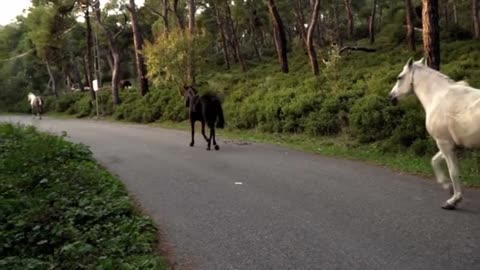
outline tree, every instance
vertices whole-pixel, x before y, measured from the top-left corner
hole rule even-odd
[[[95,93],[93,87],[93,58],[92,51],[93,43],[92,30],[90,18],[90,0],[82,0],[82,7],[84,10],[84,16],[86,27],[86,39],[87,43],[86,52],[86,72],[85,76],[87,85],[90,87],[91,99],[95,101]]]
[[[317,56],[313,43],[313,40],[314,30],[316,26],[318,18],[318,16],[320,8],[320,0],[315,0],[310,24],[308,28],[307,39],[307,49],[311,65],[312,71],[314,75],[318,75],[319,74],[319,70]]]
[[[473,27],[474,31],[473,31],[475,40],[476,39],[480,39],[480,15],[479,11],[480,5],[480,0],[472,0],[472,19]]]
[[[177,23],[181,30],[185,30],[185,26],[183,16],[182,17],[181,12],[178,8],[178,6],[179,0],[173,0],[173,11],[177,20]]]
[[[405,0],[405,11],[406,15],[407,31],[406,39],[409,50],[414,51],[415,51],[415,33],[413,19],[413,11],[412,4],[411,0]]]
[[[143,38],[141,33],[139,29],[138,20],[137,9],[135,4],[135,0],[129,0],[129,4],[128,9],[130,13],[131,17],[131,22],[133,34],[135,54],[137,71],[137,75],[140,85],[140,94],[143,96],[147,94],[149,86],[148,85],[147,71],[146,69],[145,62],[143,54]]]
[[[282,72],[286,73],[290,72],[289,71],[287,52],[287,39],[282,19],[279,13],[276,5],[275,0],[269,0],[268,3],[269,11],[272,18],[273,25],[274,39],[279,60],[281,67]]]
[[[423,26],[423,34],[424,52],[426,61],[428,66],[439,71],[440,67],[440,42],[439,27],[438,0],[423,0],[422,20]]]
[[[213,6],[215,13],[216,22],[221,39],[222,48],[226,69],[230,69],[230,63],[227,45],[226,42],[226,37],[224,24],[223,19],[224,18],[220,15],[219,6],[216,2]]]
[[[371,13],[369,20],[369,36],[370,42],[372,45],[375,41],[375,21],[377,4],[377,0],[373,0],[373,5]]]
[[[351,0],[344,0],[344,3],[347,16],[348,34],[350,39],[353,38],[354,30],[354,24],[352,8],[351,4]]]
[[[117,44],[117,40],[121,33],[125,30],[125,26],[121,26],[119,31],[115,34],[109,31],[105,23],[101,17],[100,0],[95,0],[92,4],[96,20],[100,28],[103,32],[107,40],[111,55],[113,59],[112,76],[112,96],[114,105],[120,105],[121,101],[119,94],[120,69],[121,54]]]
[[[246,64],[244,59],[241,53],[240,46],[233,21],[231,13],[230,5],[228,0],[225,0],[224,3],[225,10],[228,29],[230,39],[233,46],[235,55],[241,65],[242,71],[245,72],[247,68],[246,69]]]
[[[194,85],[195,83],[195,54],[194,56],[195,51],[193,48],[195,45],[195,11],[196,9],[194,0],[188,0],[188,5],[189,31],[190,39],[191,43],[189,53],[189,60],[187,68],[188,70],[188,80],[190,85]]]

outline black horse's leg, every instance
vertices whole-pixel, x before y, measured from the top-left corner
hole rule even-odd
[[[194,141],[195,125],[195,121],[191,120],[190,123],[191,121],[191,141],[190,146],[193,147],[194,145]]]
[[[201,123],[202,127],[202,134],[205,140],[208,142],[208,139],[205,133],[205,122],[204,119]]]
[[[210,136],[207,141],[208,142],[207,149],[207,150],[211,150],[211,143],[213,135],[212,126],[211,128],[209,124],[210,134]]]
[[[215,124],[212,129],[213,133],[213,141],[214,149],[218,151],[220,149],[216,142],[216,138],[214,137],[216,137]]]

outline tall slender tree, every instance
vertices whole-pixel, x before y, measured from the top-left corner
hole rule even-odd
[[[414,21],[413,14],[413,9],[411,0],[405,0],[405,11],[406,15],[407,33],[406,35],[407,45],[410,51],[415,51],[415,35],[414,24],[413,19]]]
[[[234,51],[236,58],[240,64],[241,66],[242,71],[245,72],[247,68],[246,65],[244,58],[241,52],[240,46],[236,31],[231,13],[230,5],[228,0],[225,0],[224,3],[225,10],[229,33],[230,39],[232,43]]]
[[[119,94],[119,89],[121,61],[121,50],[118,48],[117,41],[118,38],[125,29],[125,25],[122,25],[119,31],[115,34],[110,31],[101,17],[100,0],[96,0],[91,2],[92,6],[95,16],[97,22],[100,28],[103,32],[106,37],[111,56],[113,60],[112,69],[112,82],[111,80],[112,88],[112,97],[114,105],[120,105],[121,101]],[[123,17],[126,17],[125,13]]]
[[[219,8],[219,4],[214,2],[213,7],[215,11],[216,22],[221,39],[222,48],[224,59],[226,69],[230,69],[230,59],[227,46],[226,40],[225,27],[223,17],[222,18]]]
[[[313,43],[313,40],[314,30],[316,26],[320,9],[320,0],[315,0],[313,8],[311,20],[310,24],[308,28],[307,39],[307,49],[309,57],[312,70],[315,76],[319,74],[319,70],[317,56]]]
[[[279,60],[281,65],[281,71],[288,74],[289,70],[287,52],[287,38],[282,19],[278,11],[275,0],[268,0],[268,5],[270,14],[272,18],[273,25],[274,39]]]
[[[424,52],[426,61],[428,66],[439,71],[440,67],[440,46],[439,23],[439,11],[438,0],[423,0],[422,18],[423,28],[423,34]]]
[[[344,3],[347,16],[348,31],[348,35],[350,39],[353,38],[354,30],[354,22],[352,8],[351,4],[351,0],[344,0]]]
[[[147,73],[144,56],[143,55],[143,38],[141,32],[139,28],[138,20],[137,9],[135,2],[135,0],[129,0],[128,10],[129,10],[131,17],[131,22],[134,42],[137,73],[138,80],[140,84],[140,94],[143,96],[147,94],[149,89],[148,82]]]
[[[480,5],[480,0],[472,0],[472,4],[471,2],[472,8],[472,17],[474,39],[480,39],[480,15],[479,11]]]
[[[187,70],[188,80],[191,85],[195,85],[195,51],[193,47],[195,46],[195,13],[196,9],[195,2],[194,0],[188,0],[188,23],[189,29],[188,29],[190,37],[191,43],[189,55],[190,56],[189,58]]]
[[[377,0],[374,0],[373,3],[371,14],[369,18],[369,36],[370,42],[372,45],[375,41],[375,23],[377,4]]]
[[[85,54],[86,60],[86,72],[85,77],[87,81],[86,84],[90,89],[91,100],[95,100],[95,95],[93,87],[93,56],[92,52],[93,46],[93,40],[91,23],[90,14],[90,10],[91,4],[89,0],[83,0],[82,5],[86,27],[86,56]]]

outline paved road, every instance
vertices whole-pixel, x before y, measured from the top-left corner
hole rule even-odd
[[[29,118],[7,116],[0,119],[17,122],[32,123],[42,129],[54,132],[66,131],[72,140],[82,142],[90,146],[96,158],[122,179],[131,193],[160,226],[175,251],[179,269],[227,270],[232,269],[406,269],[480,269],[480,190],[468,190],[459,210],[452,213],[439,208],[448,195],[433,181],[398,174],[386,169],[357,162],[334,159],[263,144],[243,144],[221,140],[221,151],[206,152],[204,142],[193,148],[188,147],[189,135],[185,132],[142,126],[90,121],[44,119],[33,121]]]

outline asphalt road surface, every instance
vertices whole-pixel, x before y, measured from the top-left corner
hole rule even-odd
[[[44,130],[59,133],[65,130],[72,141],[81,142],[89,146],[98,160],[123,181],[131,194],[160,227],[168,244],[172,247],[177,264],[175,269],[204,269],[208,270],[249,269],[419,269],[480,269],[480,190],[466,189],[464,200],[457,211],[442,210],[440,206],[449,196],[432,180],[396,173],[387,169],[362,163],[325,157],[265,144],[248,144],[219,139],[221,150],[206,152],[204,143],[197,134],[197,145],[192,148],[188,146],[190,135],[186,132],[144,126],[80,120],[62,120],[45,118],[41,121],[19,116],[3,116],[0,120],[32,124]]]

